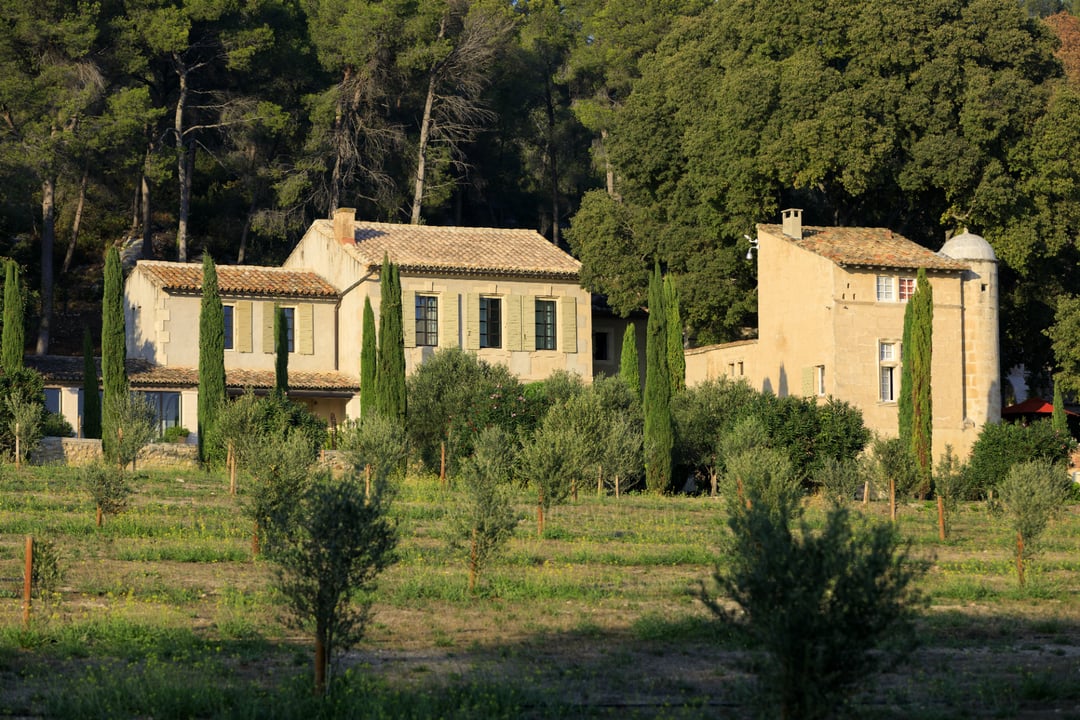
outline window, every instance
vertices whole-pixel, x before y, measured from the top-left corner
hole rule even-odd
[[[168,427],[180,426],[180,392],[152,391],[144,393],[144,397],[154,409],[159,434],[163,434]]]
[[[825,365],[819,365],[815,367],[815,388],[817,396],[823,396],[826,394],[825,383]]]
[[[58,388],[45,388],[44,393],[45,405],[45,409],[49,412],[57,415],[61,414],[61,390]]]
[[[480,348],[501,348],[501,302],[499,298],[489,297],[480,297]]]
[[[894,290],[893,278],[889,276],[877,276],[876,281],[877,300],[880,302],[891,302],[895,299]]]
[[[437,297],[416,295],[415,322],[416,337],[415,341],[417,346],[438,346],[438,314]]]
[[[899,343],[892,341],[880,341],[879,346],[879,399],[883,402],[895,402],[897,397],[900,350]]]
[[[535,350],[556,350],[556,302],[552,300],[545,300],[537,299],[535,303],[535,321],[536,325],[535,336]]]
[[[900,277],[898,280],[898,298],[900,302],[905,302],[911,299],[915,291],[916,285],[916,279],[912,277]]]
[[[593,336],[593,359],[597,362],[609,362],[611,358],[610,351],[610,334],[606,332],[595,332]]]
[[[224,349],[229,350],[233,349],[234,345],[234,305],[223,305]]]
[[[287,351],[291,353],[294,352],[295,344],[295,308],[290,307],[281,308],[286,326],[287,346]]]

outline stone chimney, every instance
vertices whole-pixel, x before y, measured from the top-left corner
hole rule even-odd
[[[333,221],[333,230],[335,239],[340,243],[344,245],[351,245],[355,244],[355,229],[354,225],[356,212],[354,208],[339,208],[334,212]]]
[[[791,238],[798,240],[802,239],[802,209],[788,209],[782,211],[782,228],[783,234]]]

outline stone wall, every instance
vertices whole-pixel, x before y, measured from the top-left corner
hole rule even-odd
[[[75,466],[88,464],[102,457],[101,441],[97,439],[86,439],[47,437],[42,439],[38,447],[29,457],[33,464],[65,464]],[[181,443],[153,443],[143,448],[139,453],[136,460],[136,468],[153,468],[176,467],[193,468],[198,466],[197,446]]]

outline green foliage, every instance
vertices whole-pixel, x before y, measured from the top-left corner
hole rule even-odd
[[[478,579],[511,537],[521,516],[514,508],[509,491],[515,460],[515,442],[503,429],[493,426],[482,429],[476,441],[474,454],[463,462],[461,477],[464,493],[463,501],[455,511],[455,542],[465,548],[470,577],[469,582],[470,591],[474,591]]]
[[[43,406],[40,400],[27,397],[18,392],[5,396],[4,401],[7,411],[10,433],[17,441],[18,450],[21,456],[16,458],[16,463],[21,463],[36,447],[42,436],[42,425],[44,413]]]
[[[1014,463],[1010,468],[1004,480],[998,485],[996,503],[1007,524],[1016,534],[1015,542],[1016,562],[1019,583],[1022,587],[1025,583],[1024,573],[1025,566],[1036,550],[1039,539],[1052,519],[1063,511],[1070,492],[1070,481],[1063,467],[1045,458]]]
[[[641,399],[641,380],[635,326],[632,322],[628,322],[622,341],[620,357],[620,368],[619,375],[632,391],[640,403]]]
[[[407,410],[402,309],[402,293],[398,266],[384,256],[380,280],[381,295],[376,382],[376,411],[395,422],[404,425]]]
[[[324,421],[312,413],[302,404],[295,402],[280,394],[273,392],[267,396],[258,398],[254,405],[255,434],[278,439],[295,434],[300,434],[313,460],[327,440],[327,428]]]
[[[815,470],[812,476],[812,482],[819,487],[822,495],[833,507],[843,507],[852,501],[868,479],[868,468],[862,463],[857,460],[848,459],[840,460],[827,456]]]
[[[666,327],[668,335],[667,351],[668,359],[668,367],[671,380],[671,394],[673,398],[685,389],[685,362],[682,317],[681,317],[679,293],[672,275],[666,275],[663,282],[664,304],[666,315]]]
[[[902,348],[904,368],[910,365],[909,386],[901,385],[901,396],[910,396],[910,439],[912,455],[915,460],[918,477],[916,493],[923,498],[930,492],[932,469],[932,395],[931,391],[932,355],[933,293],[924,269],[920,268],[917,277],[916,289],[908,304],[910,317],[905,313],[905,335],[909,338]]]
[[[113,409],[115,413],[115,437],[113,443],[115,463],[122,469],[134,463],[139,452],[149,443],[158,437],[158,428],[155,409],[142,393],[130,392],[114,402]]]
[[[315,457],[311,447],[303,433],[297,432],[281,435],[258,431],[244,446],[238,456],[238,465],[252,477],[242,503],[243,512],[254,524],[256,536],[253,548],[273,555],[288,532],[293,513],[297,511],[299,501],[309,484],[311,467]]]
[[[939,460],[934,472],[934,488],[936,496],[941,497],[945,513],[945,535],[949,536],[951,529],[951,518],[958,509],[960,500],[965,499],[972,493],[969,487],[969,476],[964,465],[957,457],[950,446],[946,445],[945,452]]]
[[[749,507],[766,514],[777,522],[786,522],[797,515],[803,495],[801,483],[784,452],[769,448],[759,447],[737,452],[728,456],[720,487],[722,496],[730,513],[737,515]]]
[[[573,426],[565,422],[558,406],[547,414],[529,438],[525,440],[517,457],[517,477],[532,487],[537,493],[538,506],[542,511],[565,501],[572,491],[574,483],[584,480],[587,450]],[[540,522],[542,532],[542,514]]]
[[[93,352],[92,336],[89,328],[84,331],[83,346],[83,398],[82,437],[87,438],[100,438],[102,418],[101,398],[99,392],[98,370],[94,359]]]
[[[284,308],[274,305],[274,319],[273,334],[275,354],[275,377],[274,394],[287,398],[289,390],[288,381],[288,329]]]
[[[698,384],[673,398],[671,407],[676,433],[676,458],[680,467],[708,472],[711,478],[723,469],[723,457],[720,447],[720,439],[729,432],[736,423],[753,411],[759,394],[746,383],[732,381],[724,377]]]
[[[439,349],[408,378],[408,433],[410,448],[416,452],[429,471],[438,472],[440,467],[440,444],[445,442],[448,474],[457,475],[463,458],[471,454],[476,435],[484,428],[494,425],[514,434],[518,428],[531,429],[535,423],[534,409],[539,403],[527,399],[522,385],[504,365],[490,364],[458,348]]]
[[[1060,370],[1055,377],[1055,393],[1058,386],[1080,396],[1080,297],[1073,295],[1063,295],[1058,298],[1053,323],[1046,331],[1046,335],[1050,338],[1055,361]]]
[[[14,426],[15,420],[12,404],[7,400],[19,398],[18,407],[25,414],[23,417],[36,425],[39,436],[46,412],[44,405],[44,383],[40,374],[30,368],[24,368],[12,374],[0,374],[0,398],[5,399],[0,404],[0,449],[9,456],[14,452],[15,442]],[[27,403],[33,406],[32,410]]]
[[[31,579],[32,590],[39,599],[44,601],[50,599],[63,581],[66,573],[62,559],[60,549],[55,542],[44,538],[35,538],[33,546],[33,561]]]
[[[651,493],[665,493],[673,483],[673,468],[674,429],[670,406],[671,398],[671,379],[668,358],[669,342],[663,285],[659,265],[656,264],[650,280],[649,289],[649,313],[647,325],[646,354],[646,377],[643,403],[644,415],[644,435],[646,486]]]
[[[130,400],[125,363],[126,359],[126,345],[123,300],[123,280],[119,254],[114,245],[108,249],[105,262],[102,319],[102,359],[101,363],[103,394],[102,405],[102,447],[107,462],[121,463],[117,442],[122,410]]]
[[[377,498],[365,499],[363,485],[354,475],[337,481],[324,471],[318,474],[298,497],[290,518],[273,550],[272,558],[278,567],[277,586],[289,605],[295,627],[313,632],[316,642],[316,689],[321,690],[326,677],[319,677],[319,669],[329,666],[335,652],[347,650],[361,638],[366,628],[376,575],[393,561],[396,533]]]
[[[208,253],[203,253],[202,290],[199,322],[198,413],[197,424],[198,449],[200,460],[205,463],[222,460],[221,455],[213,450],[222,446],[214,437],[217,419],[226,400],[224,353],[224,311],[219,292],[216,266]]]
[[[531,382],[525,386],[524,393],[528,405],[533,416],[540,417],[551,407],[566,401],[584,391],[585,385],[580,375],[562,369],[558,369],[543,380]]]
[[[190,434],[190,432],[187,428],[180,426],[172,426],[165,428],[162,439],[165,443],[182,443],[186,441]]]
[[[44,414],[41,426],[41,433],[43,437],[74,437],[75,433],[71,425],[63,415],[46,411]]]
[[[377,343],[374,315],[369,296],[365,296],[363,313],[362,330],[362,340],[360,369],[361,414],[364,419],[374,415],[376,407]]]
[[[1052,427],[1057,434],[1062,436],[1066,436],[1070,435],[1062,392],[1061,383],[1055,381],[1052,403],[1053,407],[1051,419],[1051,423]]]
[[[399,425],[380,415],[374,413],[360,420],[343,423],[340,429],[340,447],[357,477],[363,477],[367,466],[371,467],[372,479],[379,481],[374,486],[375,492],[381,495],[391,493],[393,484],[403,479],[407,452],[405,432]]]
[[[894,484],[897,497],[907,496],[914,491],[919,481],[915,460],[911,452],[910,446],[905,444],[900,438],[877,438],[872,445],[871,474],[876,480],[875,485],[880,488],[888,488],[891,480]]]
[[[11,374],[23,368],[23,355],[25,350],[24,307],[24,295],[18,267],[14,261],[6,261],[5,272],[3,318],[3,327],[0,336],[0,366],[6,374]]]
[[[726,544],[724,562],[718,563],[714,578],[723,595],[714,598],[702,590],[702,598],[713,612],[728,622],[744,622],[757,645],[767,652],[769,661],[760,678],[774,717],[807,719],[833,717],[852,687],[905,646],[893,644],[883,651],[885,641],[895,637],[913,639],[912,617],[919,598],[910,586],[923,568],[910,562],[893,527],[882,524],[854,524],[845,508],[830,509],[823,528],[816,532],[804,521],[795,529],[790,518],[770,512],[765,505],[756,503],[729,516],[731,535]],[[738,616],[725,604],[732,599],[741,612]]]
[[[1021,462],[1042,459],[1052,462],[1066,462],[1075,444],[1071,437],[1059,435],[1054,429],[1050,420],[1038,420],[1027,425],[1002,422],[984,425],[972,449],[971,457],[967,466],[967,477],[972,493],[984,496],[990,490],[996,487],[1007,475],[1012,466]]]
[[[96,507],[103,517],[120,514],[126,510],[131,489],[123,472],[120,468],[100,462],[94,462],[80,468],[78,472],[80,484],[90,495]]]
[[[252,440],[261,429],[259,425],[260,419],[259,400],[249,388],[241,397],[226,402],[217,418],[217,431],[215,439],[220,444],[218,449],[220,453],[227,455],[230,447],[237,456],[245,451],[247,443]]]

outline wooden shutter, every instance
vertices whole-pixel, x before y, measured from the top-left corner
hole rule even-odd
[[[251,353],[253,349],[252,334],[252,301],[237,301],[235,305],[236,343],[236,347],[239,352]]]
[[[273,354],[275,350],[274,347],[274,318],[276,310],[276,304],[271,302],[262,302],[262,343],[263,353]]]
[[[478,294],[468,293],[466,297],[465,319],[466,317],[465,348],[471,350],[478,350],[480,346],[480,332],[479,309],[480,299]]]
[[[506,334],[506,349],[512,351],[521,351],[523,347],[522,331],[525,324],[522,317],[522,295],[509,295],[504,298],[506,306],[505,314],[506,318],[505,330]]]
[[[313,306],[311,303],[302,303],[297,305],[295,317],[297,326],[296,331],[297,350],[299,354],[310,355],[314,355]]]
[[[416,293],[411,291],[403,291],[402,306],[402,320],[403,342],[404,347],[408,348],[412,348],[416,347]]]
[[[816,394],[814,388],[814,367],[802,367],[802,393],[803,397],[812,397]]]
[[[458,311],[459,295],[446,293],[439,296],[438,303],[439,336],[438,341],[439,347],[459,347],[458,330]]]
[[[577,324],[577,302],[575,297],[564,297],[560,300],[561,324],[560,330],[562,335],[561,342],[561,348],[564,353],[578,353]],[[558,337],[556,347],[560,345]]]
[[[536,298],[533,296],[527,296],[523,304],[522,313],[522,349],[528,352],[535,352],[536,310]]]

